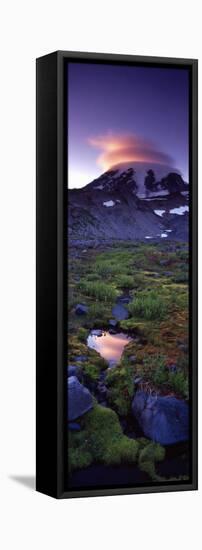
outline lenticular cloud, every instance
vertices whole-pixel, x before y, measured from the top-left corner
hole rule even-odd
[[[101,166],[103,170],[107,170],[112,167],[120,163],[129,162],[149,162],[169,165],[173,163],[172,158],[168,155],[162,152],[159,152],[155,147],[153,143],[136,135],[130,135],[124,134],[120,135],[114,134],[107,134],[105,135],[97,136],[93,137],[88,140],[91,145],[101,151],[101,153],[97,159],[97,163]]]

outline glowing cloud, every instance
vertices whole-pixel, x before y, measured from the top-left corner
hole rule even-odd
[[[150,162],[171,165],[173,162],[170,156],[162,152],[157,151],[153,143],[136,135],[130,135],[124,134],[120,135],[114,134],[107,134],[105,135],[89,138],[88,142],[94,147],[101,150],[103,152],[97,157],[97,162],[105,171],[118,164],[126,162]]]

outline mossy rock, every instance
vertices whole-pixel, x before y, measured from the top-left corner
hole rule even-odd
[[[115,409],[120,416],[125,416],[129,413],[131,406],[133,396],[134,392],[134,372],[132,366],[128,366],[123,364],[119,366],[109,369],[107,373],[106,380],[106,385],[109,390],[109,402],[111,406]]]
[[[147,473],[152,480],[156,481],[160,481],[162,479],[156,473],[155,462],[162,461],[165,457],[165,449],[161,445],[151,441],[148,445],[148,440],[144,439],[138,443],[140,443],[140,450],[138,460],[138,465],[141,470]]]
[[[89,465],[93,462],[100,462],[104,464],[118,464],[127,462],[136,463],[139,446],[137,442],[124,436],[116,413],[112,410],[96,404],[93,409],[82,418],[82,430],[78,433],[69,433],[69,466],[71,470],[83,467]]]
[[[145,471],[153,479],[157,479],[155,468],[155,462],[164,459],[164,451],[163,447],[144,438],[135,440],[129,438],[123,434],[117,414],[113,410],[101,406],[95,403],[94,408],[83,417],[80,422],[82,428],[80,432],[69,432],[69,449],[68,453],[69,471],[82,468],[89,466],[94,462],[101,463],[106,465],[133,464],[138,464],[141,470]]]

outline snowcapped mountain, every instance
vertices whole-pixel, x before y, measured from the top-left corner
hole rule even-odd
[[[134,163],[118,165],[109,170],[83,188],[68,190],[68,211],[69,233],[70,239],[77,240],[87,239],[94,240],[119,239],[126,240],[149,239],[158,240],[163,238],[187,240],[188,236],[188,214],[189,186],[183,179],[179,171],[169,166],[152,163],[134,162]]]

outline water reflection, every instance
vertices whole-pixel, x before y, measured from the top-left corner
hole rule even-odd
[[[124,348],[132,339],[123,333],[113,334],[100,330],[92,330],[89,335],[87,339],[87,343],[88,347],[93,349],[97,351],[102,357],[108,361],[110,365],[117,364],[122,354]]]

